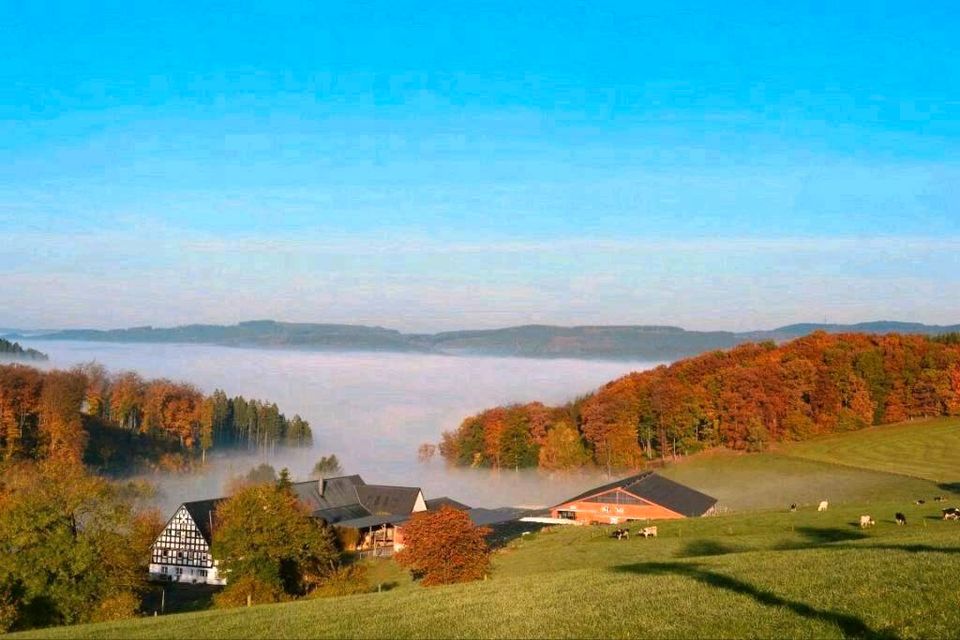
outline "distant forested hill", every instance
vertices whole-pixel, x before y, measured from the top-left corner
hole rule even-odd
[[[15,359],[38,360],[47,360],[49,356],[37,350],[28,348],[24,349],[19,343],[0,338],[0,358]]]
[[[960,331],[960,325],[940,326],[886,321],[846,325],[820,324],[795,324],[774,329],[743,332],[711,331],[691,331],[671,326],[626,325],[620,326],[574,326],[528,325],[498,329],[453,331],[429,334],[410,334],[387,328],[343,324],[289,323],[261,320],[229,325],[194,324],[168,328],[141,327],[109,330],[64,330],[31,337],[54,340],[83,340],[87,341],[189,343],[263,347],[283,347],[338,351],[373,351],[562,358],[669,361],[717,349],[727,349],[745,342],[784,341],[819,331],[830,333],[852,332],[870,334],[892,333],[934,335]]]

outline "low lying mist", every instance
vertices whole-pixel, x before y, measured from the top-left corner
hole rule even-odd
[[[235,348],[204,345],[130,344],[30,340],[30,346],[50,354],[43,368],[68,367],[95,360],[113,371],[134,370],[148,377],[163,377],[190,382],[207,393],[222,387],[228,394],[271,399],[289,416],[297,413],[310,422],[315,442],[314,449],[281,449],[271,454],[213,452],[203,472],[180,475],[150,475],[161,489],[160,506],[168,511],[180,502],[222,495],[227,481],[262,462],[289,469],[296,480],[305,480],[320,456],[335,452],[346,473],[357,473],[370,483],[415,485],[422,487],[427,498],[446,495],[474,506],[550,505],[597,482],[599,473],[550,474],[534,471],[499,471],[451,469],[439,457],[427,463],[417,462],[417,445],[426,442],[436,443],[442,431],[456,427],[464,417],[494,405],[535,400],[558,404],[630,371],[649,368],[657,363],[637,363],[379,353],[340,353]]]

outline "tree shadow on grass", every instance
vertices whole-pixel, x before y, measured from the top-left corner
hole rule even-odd
[[[864,539],[868,537],[863,531],[838,528],[797,527],[795,531],[805,538],[813,546]],[[853,526],[859,526],[857,522]]]
[[[947,483],[940,483],[937,485],[939,489],[950,492],[956,494],[960,494],[960,482],[951,482]]]
[[[487,543],[492,550],[500,549],[505,547],[515,540],[523,540],[524,536],[537,533],[549,525],[541,523],[516,521],[509,522],[492,525],[487,525],[492,529],[491,533],[487,536]]]
[[[902,551],[917,553],[931,553],[960,554],[960,547],[941,547],[922,544],[908,544],[904,545],[867,543],[863,544],[849,544],[857,541],[866,540],[871,537],[860,531],[837,528],[800,527],[795,530],[806,540],[797,541],[789,540],[774,546],[774,550],[791,550],[817,548],[822,549],[861,550],[879,550]]]
[[[897,551],[902,551],[914,553],[930,553],[953,554],[960,554],[960,547],[939,547],[923,544],[896,545],[892,544],[878,544],[856,545],[840,544],[826,547],[832,549],[874,550]]]
[[[848,637],[890,640],[897,639],[896,634],[888,630],[881,631],[873,629],[862,620],[852,615],[817,608],[802,602],[787,599],[738,579],[708,570],[696,563],[639,563],[615,567],[614,571],[644,575],[677,575],[692,579],[712,587],[751,597],[758,603],[766,606],[786,608],[803,617],[836,625]]]
[[[725,555],[744,551],[744,549],[729,545],[724,544],[715,540],[693,540],[675,553],[675,556],[683,558],[713,556]]]

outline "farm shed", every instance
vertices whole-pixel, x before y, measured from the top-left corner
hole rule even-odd
[[[712,497],[661,476],[653,472],[648,471],[590,489],[555,506],[550,508],[551,519],[574,522],[578,524],[618,524],[633,520],[668,519],[703,516],[711,514],[717,501]]]

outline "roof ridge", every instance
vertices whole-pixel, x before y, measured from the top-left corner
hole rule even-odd
[[[190,504],[196,504],[206,502],[215,502],[222,501],[228,499],[228,496],[222,496],[220,497],[186,501],[181,503],[181,507]]]
[[[336,480],[340,479],[351,478],[355,477],[359,479],[363,482],[362,477],[358,474],[343,474],[345,475],[336,476],[321,478],[318,480],[323,481]]]
[[[366,482],[363,486],[371,488],[379,487],[390,488],[415,489],[419,491],[423,491],[421,487],[409,485],[399,485],[377,484],[366,484]]]

